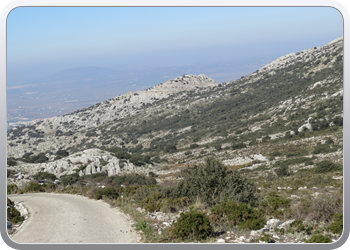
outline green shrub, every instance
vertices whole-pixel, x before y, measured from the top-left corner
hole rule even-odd
[[[333,219],[334,217],[334,221],[328,228],[328,230],[335,234],[342,234],[343,230],[343,213],[335,213]]]
[[[33,178],[36,180],[40,180],[39,181],[46,179],[47,180],[52,180],[52,181],[56,179],[56,175],[46,172],[39,172],[34,175],[33,174]]]
[[[210,225],[208,217],[201,212],[192,209],[185,213],[181,213],[179,219],[174,223],[174,227],[172,230],[173,234],[178,238],[185,239],[205,239],[211,236],[214,231],[211,225]]]
[[[48,161],[48,159],[45,155],[44,153],[40,153],[37,155],[32,155],[32,153],[27,153],[23,155],[21,159],[23,162],[30,163],[42,163]]]
[[[267,234],[263,233],[262,237],[258,239],[261,241],[265,242],[266,243],[271,243],[275,241],[272,240],[272,236],[269,234]]]
[[[129,159],[129,161],[135,165],[136,166],[141,166],[146,164],[147,163],[151,163],[150,158],[149,156],[146,156],[138,154],[133,154]]]
[[[279,151],[275,151],[271,153],[270,152],[270,156],[275,157],[276,156],[280,156],[283,154]]]
[[[108,198],[109,199],[116,199],[120,196],[119,195],[116,189],[112,187],[107,187],[100,189],[94,193],[94,199],[98,200],[103,198],[104,197]]]
[[[58,150],[56,153],[57,156],[65,157],[69,155],[69,153],[65,150]]]
[[[128,159],[132,156],[128,153],[123,151],[117,151],[115,154],[115,156],[119,159]]]
[[[7,165],[10,166],[15,166],[17,163],[15,159],[13,158],[7,158]]]
[[[289,206],[291,201],[290,199],[287,199],[279,197],[271,197],[268,199],[268,203],[270,207],[271,207],[273,211],[277,209],[285,208]]]
[[[159,211],[163,203],[163,199],[165,198],[165,195],[159,192],[157,192],[149,195],[140,202],[140,206],[150,212]]]
[[[134,198],[136,202],[140,202],[146,198],[147,197],[154,193],[162,191],[160,186],[152,185],[148,185],[146,186],[142,186],[140,187],[136,190],[133,198]]]
[[[196,144],[190,144],[190,148],[193,149],[198,147],[200,145]]]
[[[60,178],[60,180],[63,185],[64,186],[71,185],[75,183],[79,180],[79,175],[78,173],[75,173],[67,175],[62,175]]]
[[[203,202],[212,203],[217,203],[221,201],[228,201],[230,200],[240,202],[248,203],[254,206],[258,201],[258,197],[257,190],[253,183],[243,176],[236,170],[228,170],[227,167],[220,162],[212,158],[207,158],[204,164],[200,165],[196,165],[183,171],[183,179],[173,188],[169,194],[169,197],[177,198],[186,196],[192,200],[196,200],[198,196]]]
[[[21,216],[20,212],[15,208],[13,206],[9,206],[7,209],[7,218],[13,223],[18,223],[23,221],[24,220],[23,216]]]
[[[154,229],[150,226],[151,225],[144,220],[137,222],[135,225],[136,230],[141,230],[147,232],[151,231]]]
[[[42,188],[42,186],[36,183],[31,182],[30,184],[29,182],[29,185],[25,187],[23,191],[26,192],[39,192],[43,191]]]
[[[328,144],[332,144],[335,142],[329,137],[328,137],[325,143]]]
[[[215,205],[213,209],[211,209],[211,221],[213,224],[222,222],[227,220],[228,224],[231,226],[235,226],[237,225],[242,228],[252,230],[257,230],[261,228],[266,224],[266,220],[262,211],[257,209],[252,208],[244,203],[238,204],[234,202],[230,201],[231,202],[223,202],[219,204]]]
[[[11,185],[7,185],[7,194],[11,194],[16,193],[18,189],[17,185],[13,184],[9,184]]]
[[[304,242],[309,243],[330,243],[332,242],[330,238],[326,236],[320,235],[314,235],[308,240]]]
[[[342,165],[333,163],[326,160],[316,163],[316,168],[314,170],[315,173],[324,173],[334,171],[339,171],[343,169]]]
[[[284,211],[288,210],[290,207],[290,203],[291,201],[292,200],[279,197],[278,197],[272,196],[274,197],[270,197],[265,201],[260,203],[260,207],[265,210],[265,213],[276,217],[282,219],[284,214]],[[271,192],[270,195],[271,196],[272,195]]]
[[[287,176],[291,175],[290,174],[288,166],[284,165],[279,167],[275,170],[275,173],[280,177]]]
[[[240,143],[236,144],[232,144],[231,149],[234,150],[242,148],[246,148],[246,145],[243,143]]]
[[[343,126],[343,117],[338,116],[333,119],[333,123],[338,126]]]
[[[88,166],[84,165],[81,165],[77,168],[79,169],[74,169],[76,173],[79,173],[81,169],[82,170],[83,170]]]
[[[304,225],[303,224],[302,220],[298,219],[296,220],[290,224],[290,227],[287,232],[293,233],[296,232],[300,233],[300,232],[304,231],[308,234],[311,234],[311,232],[313,228],[309,226],[310,227],[308,227]]]
[[[336,147],[330,148],[329,144],[317,144],[312,153],[315,154],[328,153],[336,151]]]

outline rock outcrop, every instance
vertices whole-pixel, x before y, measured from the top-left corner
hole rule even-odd
[[[89,175],[101,172],[106,172],[108,176],[131,173],[145,174],[154,169],[151,164],[141,167],[135,167],[133,163],[131,163],[127,160],[121,164],[119,159],[108,152],[97,149],[89,149],[78,153],[70,155],[64,158],[54,161],[36,164],[26,163],[20,163],[16,166],[9,166],[7,170],[15,170],[16,174],[13,176],[8,178],[8,184],[13,183],[20,187],[23,186],[32,180],[33,175],[39,172],[47,172],[55,175],[59,177],[63,175],[72,174],[78,172],[80,176],[85,175]],[[78,170],[81,165],[87,166],[85,169],[78,171]]]

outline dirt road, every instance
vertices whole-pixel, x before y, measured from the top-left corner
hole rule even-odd
[[[23,225],[18,232],[11,236],[12,240],[19,243],[137,243],[137,236],[130,224],[125,215],[112,208],[107,204],[101,201],[92,200],[82,196],[63,194],[41,193],[34,193],[32,194],[12,195],[8,196],[11,200],[21,202],[26,206],[29,212],[29,218]]]

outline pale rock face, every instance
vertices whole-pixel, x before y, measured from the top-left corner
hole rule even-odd
[[[177,92],[185,90],[191,90],[200,87],[200,88],[205,87],[211,87],[219,85],[212,79],[207,77],[203,74],[202,74],[198,76],[192,75],[184,75],[175,79],[172,79],[165,82],[154,87],[150,90],[152,92],[169,93],[173,92]]]
[[[276,227],[277,227],[277,226],[281,221],[278,219],[270,219],[268,222],[267,220],[266,227],[270,229],[270,230]]]
[[[109,176],[130,173],[147,173],[153,170],[153,166],[149,165],[142,168],[136,167],[128,161],[124,163],[124,167],[121,169],[119,165],[119,159],[115,157],[108,152],[103,151],[99,149],[89,149],[76,154],[71,155],[53,162],[49,162],[34,164],[23,163],[13,167],[8,167],[8,169],[14,169],[18,172],[13,179],[8,179],[8,184],[13,183],[19,186],[25,186],[31,180],[30,176],[40,172],[46,172],[54,174],[59,177],[63,175],[76,173],[74,172],[81,164],[88,163],[85,169],[79,171],[79,176],[88,175],[101,172],[107,172]],[[104,166],[101,166],[100,158],[109,162]],[[31,174],[22,174],[28,172]]]
[[[304,129],[305,128],[309,130],[312,130],[312,127],[310,123],[306,123],[308,124],[305,124],[298,128],[298,132],[302,132]]]
[[[292,219],[287,221],[286,221],[282,223],[282,224],[278,226],[279,229],[283,228],[288,229],[291,223],[292,223],[296,220]]]
[[[268,159],[260,154],[255,154],[248,157],[239,157],[232,159],[224,160],[223,163],[228,166],[237,165],[241,165],[249,163],[255,160],[264,161],[265,161]]]

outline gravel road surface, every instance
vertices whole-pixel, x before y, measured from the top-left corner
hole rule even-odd
[[[18,232],[11,236],[12,240],[18,243],[137,243],[137,235],[131,226],[125,215],[101,201],[92,200],[82,196],[63,194],[41,193],[31,193],[33,194],[9,195],[11,200],[23,203],[27,208],[29,212],[29,218],[18,231]]]

